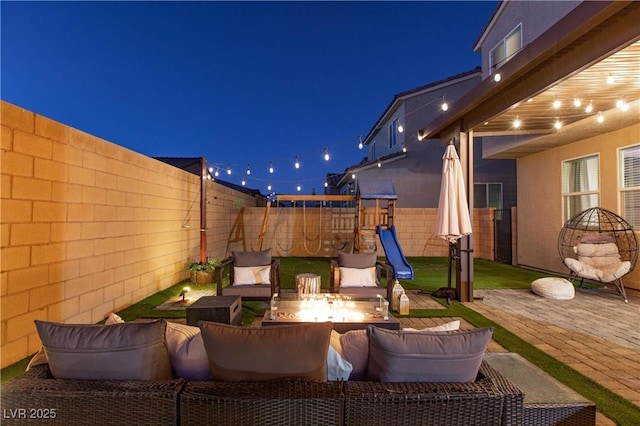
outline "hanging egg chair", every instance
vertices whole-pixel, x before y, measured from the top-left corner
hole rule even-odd
[[[581,288],[585,279],[609,285],[613,285],[628,304],[628,301],[622,280],[623,276],[634,270],[638,257],[638,241],[634,229],[628,222],[618,215],[608,210],[598,207],[594,207],[577,214],[566,222],[561,231],[558,238],[558,250],[564,265],[569,268],[572,280],[580,279]]]

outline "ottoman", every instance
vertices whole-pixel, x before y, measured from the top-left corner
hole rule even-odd
[[[575,294],[575,289],[572,283],[564,278],[554,277],[546,277],[535,280],[531,284],[532,291],[536,294],[543,297],[553,299],[565,300],[574,298]]]

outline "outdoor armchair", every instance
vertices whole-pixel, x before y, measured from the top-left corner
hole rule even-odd
[[[332,259],[330,263],[331,267],[330,282],[330,292],[350,294],[363,297],[375,297],[378,295],[384,296],[387,301],[391,301],[393,286],[393,272],[392,267],[388,263],[377,260],[375,253],[357,253],[353,254],[338,252],[338,259]],[[383,270],[386,283],[386,288],[380,284]]]
[[[234,251],[233,256],[225,260],[216,268],[214,279],[216,283],[217,295],[222,296],[241,296],[243,300],[269,300],[273,294],[280,292],[280,260],[271,258],[271,249],[261,251],[253,252],[244,252]],[[223,280],[225,276],[229,276],[229,286],[223,288]]]

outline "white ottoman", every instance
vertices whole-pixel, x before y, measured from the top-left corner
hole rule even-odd
[[[535,280],[531,284],[532,291],[536,294],[543,297],[553,299],[565,300],[574,298],[575,294],[575,289],[572,283],[564,278],[554,277],[546,277]]]

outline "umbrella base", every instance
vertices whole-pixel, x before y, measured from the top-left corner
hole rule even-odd
[[[441,298],[446,298],[447,302],[447,304],[451,304],[451,301],[457,298],[457,294],[456,289],[448,287],[442,287],[435,291],[430,294],[434,297]]]

